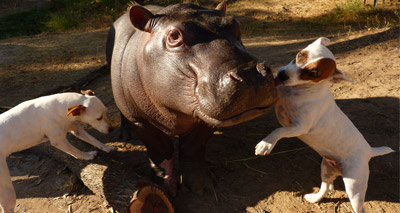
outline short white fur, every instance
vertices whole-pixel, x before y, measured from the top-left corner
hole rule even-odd
[[[7,165],[6,159],[11,153],[23,150],[49,140],[52,145],[76,158],[87,160],[93,159],[97,153],[96,151],[82,152],[70,144],[66,137],[67,132],[71,133],[82,140],[106,152],[113,151],[115,147],[105,145],[90,135],[80,126],[74,121],[79,120],[92,126],[96,129],[103,133],[108,133],[112,128],[106,114],[107,109],[101,101],[95,96],[83,95],[76,93],[62,93],[43,97],[24,102],[5,112],[0,115],[0,211],[8,213],[14,212],[16,201],[16,197]],[[68,109],[76,106],[80,106],[73,110],[67,115]]]
[[[356,213],[364,212],[363,205],[367,188],[369,173],[369,167],[368,162],[373,157],[393,152],[391,148],[384,146],[372,149],[363,136],[344,113],[340,109],[336,104],[330,89],[330,82],[337,82],[341,80],[351,81],[342,71],[338,70],[333,75],[326,79],[316,82],[309,80],[303,80],[299,79],[299,73],[303,66],[313,61],[323,58],[329,58],[336,61],[333,55],[326,46],[330,40],[326,38],[319,38],[305,49],[309,51],[308,60],[305,64],[297,64],[293,61],[286,66],[281,68],[278,72],[285,72],[289,78],[283,82],[283,86],[277,88],[279,98],[275,106],[275,110],[278,120],[283,127],[274,130],[269,135],[256,145],[255,152],[256,155],[266,155],[270,153],[278,141],[282,138],[297,137],[303,141],[311,147],[323,157],[321,168],[321,177],[322,181],[320,189],[318,193],[305,195],[306,200],[313,203],[318,202],[322,199],[329,190],[333,189],[333,182],[339,175],[343,176],[346,191],[349,197],[352,207]]]

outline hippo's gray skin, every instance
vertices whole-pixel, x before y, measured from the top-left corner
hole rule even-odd
[[[112,91],[117,105],[123,115],[122,120],[129,121],[129,125],[125,125],[121,128],[128,128],[138,136],[146,146],[151,161],[165,170],[164,186],[172,195],[176,193],[177,176],[173,168],[174,152],[172,137],[179,136],[179,158],[183,184],[191,190],[201,193],[205,187],[212,186],[212,181],[206,173],[205,164],[205,145],[215,128],[234,125],[252,119],[269,111],[276,100],[276,91],[271,71],[261,61],[247,52],[241,41],[240,26],[237,20],[230,16],[225,16],[226,3],[222,3],[214,11],[190,4],[179,4],[162,8],[155,14],[140,6],[134,6],[114,23],[109,32],[107,44],[107,59],[111,66]]]

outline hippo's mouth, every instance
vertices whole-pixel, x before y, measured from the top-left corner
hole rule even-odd
[[[269,106],[265,107],[260,107],[251,109],[243,112],[230,118],[225,119],[221,120],[218,120],[207,115],[200,110],[197,110],[196,113],[199,118],[208,124],[209,124],[216,127],[226,127],[235,125],[255,118],[264,114],[271,110],[272,106]]]

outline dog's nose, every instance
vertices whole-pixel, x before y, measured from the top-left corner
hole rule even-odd
[[[108,130],[108,132],[112,132],[114,130],[113,127],[110,127]]]
[[[289,78],[285,72],[286,71],[281,71],[277,74],[279,75],[277,76],[279,80],[283,81],[281,82],[288,80]]]

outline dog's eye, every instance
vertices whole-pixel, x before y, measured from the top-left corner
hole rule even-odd
[[[311,70],[310,71],[310,76],[315,77],[319,77],[319,73],[318,69],[313,69]]]
[[[102,120],[103,116],[102,115],[98,118],[97,119],[98,121]]]

